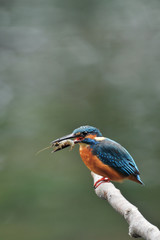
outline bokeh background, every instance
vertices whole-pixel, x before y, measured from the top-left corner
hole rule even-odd
[[[154,0],[107,0],[77,0],[0,0],[0,139],[0,239],[11,240],[23,239],[38,240],[100,239],[131,239],[128,235],[128,226],[124,219],[109,206],[107,202],[103,201],[96,196],[92,187],[93,182],[90,173],[81,160],[78,151],[78,146],[71,152],[66,149],[53,155],[49,149],[35,157],[35,153],[55,139],[71,132],[74,128],[88,124],[98,127],[104,135],[117,141],[127,148],[135,160],[140,170],[145,187],[128,181],[123,184],[115,184],[122,192],[125,197],[138,207],[144,216],[154,224],[160,227],[159,209],[160,195],[160,93],[160,0]]]

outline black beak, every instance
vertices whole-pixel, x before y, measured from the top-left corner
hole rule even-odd
[[[52,147],[55,143],[58,143],[64,140],[70,139],[78,137],[78,136],[72,133],[72,134],[67,135],[63,137],[57,139],[51,142]]]

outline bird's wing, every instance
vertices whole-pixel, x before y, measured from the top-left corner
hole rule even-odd
[[[108,165],[116,170],[117,170],[123,174],[123,175],[127,176],[131,175],[135,175],[136,176],[140,174],[135,162],[134,161],[133,159],[126,149],[119,144],[107,138],[105,138],[105,139],[98,142],[94,145],[92,149],[92,153],[98,157],[104,164]]]

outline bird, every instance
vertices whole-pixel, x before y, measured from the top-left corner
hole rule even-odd
[[[74,139],[74,144],[79,144],[79,149],[80,155],[84,163],[90,171],[102,176],[94,185],[95,190],[102,182],[111,182],[109,181],[121,182],[126,179],[136,182],[142,185],[144,185],[140,177],[140,173],[138,168],[134,160],[127,150],[121,145],[115,141],[109,138],[103,137],[99,129],[92,126],[87,125],[76,128],[71,134],[62,137],[57,139],[51,142],[52,146],[63,141]],[[64,147],[70,146],[67,143]],[[58,150],[63,149],[59,148]]]

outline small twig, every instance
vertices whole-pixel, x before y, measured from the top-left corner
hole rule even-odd
[[[96,193],[98,197],[108,200],[109,204],[118,212],[123,216],[129,225],[129,235],[132,237],[136,238],[140,237],[146,240],[160,240],[160,232],[158,228],[146,220],[136,207],[127,200],[124,198],[119,189],[115,188],[115,186],[111,183],[104,183],[99,186],[99,187],[95,189],[95,193]],[[91,174],[94,180],[94,183],[102,177],[92,172],[91,173]]]

